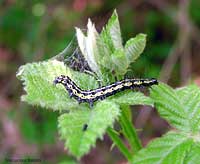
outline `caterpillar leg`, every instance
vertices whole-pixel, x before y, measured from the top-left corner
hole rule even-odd
[[[77,98],[79,99],[77,100],[79,104],[83,102],[81,98]]]
[[[88,127],[88,124],[85,123],[82,128],[82,131],[86,131]]]
[[[94,103],[93,101],[89,101],[89,105],[92,110]]]
[[[102,87],[102,85],[101,81],[98,80],[97,83],[98,81],[98,86],[101,87]]]
[[[73,93],[72,92],[68,90],[69,96],[71,99],[73,95]]]
[[[103,100],[107,97],[103,96],[102,96],[98,99]]]

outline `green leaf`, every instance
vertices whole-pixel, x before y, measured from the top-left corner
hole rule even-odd
[[[127,91],[124,93],[125,92],[119,93],[114,97],[113,96],[112,101],[120,105],[148,105],[153,106],[153,102],[154,103],[152,99],[144,95],[144,94],[140,92]]]
[[[125,56],[124,51],[123,49],[116,49],[112,55],[111,54],[111,59],[113,64],[110,67],[110,69],[114,70],[118,73],[116,74],[120,74],[124,75],[127,71],[128,66],[128,62]],[[110,66],[106,64],[108,62],[106,61],[105,65]]]
[[[143,51],[146,45],[146,35],[144,34],[139,34],[134,38],[132,38],[126,42],[125,49],[125,53],[128,61],[130,61],[130,63],[135,61],[140,55]]]
[[[200,143],[196,144],[198,143],[196,143],[192,145],[190,150],[187,155],[184,162],[186,164],[194,164],[198,162],[196,161],[200,161],[200,154],[199,156],[200,152]]]
[[[100,35],[97,39],[97,48],[98,46],[97,61],[98,65],[102,68],[106,67],[107,68],[111,68],[107,66],[112,66],[112,62],[111,57],[112,52],[109,48],[106,42],[105,43]]]
[[[65,147],[69,149],[70,153],[79,158],[88,152],[92,146],[94,146],[97,138],[102,138],[105,132],[108,127],[113,125],[115,119],[119,116],[120,112],[119,106],[114,103],[107,101],[109,100],[103,100],[105,101],[98,102],[94,107],[94,109],[90,110],[74,110],[69,113],[64,114],[59,117],[59,129],[61,137],[61,138],[65,140]],[[88,127],[86,131],[81,130],[86,123]]]
[[[185,108],[181,100],[181,97],[177,94],[175,90],[165,84],[161,83],[159,83],[159,85],[151,87],[153,88],[151,91],[150,96],[155,102],[155,106],[159,113],[161,117],[165,118],[168,121],[175,127],[178,129],[186,131],[188,131],[190,130],[188,118],[187,114],[184,109]]]
[[[76,108],[80,106],[74,99],[70,99],[68,94],[64,87],[60,85],[54,86],[53,83],[55,77],[62,75],[66,75],[71,76],[73,80],[76,79],[75,81],[79,86],[87,89],[90,88],[95,88],[98,86],[96,80],[92,77],[88,75],[82,73],[78,73],[73,71],[66,67],[63,63],[56,60],[49,60],[49,61],[27,64],[20,67],[18,71],[17,76],[23,83],[26,94],[21,97],[22,101],[25,101],[33,105],[38,105],[42,107],[54,109],[52,110],[70,110]]]
[[[109,70],[113,73],[114,72],[115,72],[115,76],[120,76],[125,74],[131,62],[135,61],[140,55],[143,51],[145,47],[146,43],[146,35],[144,34],[140,34],[136,36],[137,37],[131,39],[126,43],[125,47],[123,47],[121,35],[119,22],[117,13],[115,10],[113,14],[111,17],[108,22],[106,26],[102,31],[99,38],[97,40],[97,45],[99,53],[98,59],[97,61],[101,68],[105,68]]]
[[[106,43],[109,48],[112,51],[110,52],[114,52],[115,49],[121,49],[123,48],[121,35],[119,22],[118,17],[116,10],[113,13],[106,26],[106,28],[103,28],[102,32],[101,33],[101,38],[103,39],[104,43]]]
[[[200,90],[196,85],[192,85],[182,88],[175,90],[163,83],[159,83],[159,85],[153,86],[150,95],[150,97],[154,100],[156,109],[157,109],[161,117],[165,118],[170,124],[178,129],[178,131],[168,133],[164,136],[151,142],[146,148],[138,152],[133,158],[133,164],[149,164],[153,163],[157,164],[174,163],[196,163],[196,161],[199,161],[200,145],[200,135],[199,131],[200,123]]]
[[[169,121],[173,126],[182,131],[190,132],[193,136],[199,134],[200,128],[200,90],[197,86],[193,85],[188,86],[177,90],[174,90],[168,86],[162,83],[161,83],[157,86],[153,86],[153,89],[151,93],[151,98],[154,99],[156,107],[161,116]]]
[[[190,150],[191,152],[191,147],[194,143],[192,139],[186,135],[184,134],[174,132],[170,132],[158,139],[156,139],[149,143],[147,147],[138,152],[133,158],[132,163],[135,164],[168,164],[172,163],[175,164],[179,164],[184,163],[184,160],[187,159],[187,155]]]
[[[189,85],[189,86],[178,89],[176,92],[181,99],[181,103],[183,104],[184,108],[183,108],[184,110],[187,114],[187,119],[189,122],[190,129],[192,132],[193,133],[199,133],[200,131],[200,88],[195,85]]]

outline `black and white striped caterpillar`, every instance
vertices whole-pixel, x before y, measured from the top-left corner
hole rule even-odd
[[[153,78],[149,79],[127,79],[115,82],[115,83],[105,86],[92,90],[83,90],[78,87],[68,76],[62,75],[57,77],[56,77],[54,81],[54,84],[60,83],[65,86],[65,87],[69,94],[69,96],[75,98],[79,103],[86,102],[90,104],[90,107],[92,107],[94,102],[98,100],[102,100],[117,93],[117,92],[122,91],[126,89],[130,89],[144,87],[148,87],[153,85],[157,85],[158,83],[157,79]]]

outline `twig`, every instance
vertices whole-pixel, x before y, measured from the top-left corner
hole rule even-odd
[[[159,80],[163,82],[167,83],[169,79],[174,66],[177,61],[180,54],[179,52],[178,54],[179,49],[177,45],[178,44],[177,41],[174,44],[174,45],[169,54],[167,59],[165,61],[161,70]]]

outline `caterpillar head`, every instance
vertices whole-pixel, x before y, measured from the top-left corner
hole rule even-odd
[[[150,82],[151,80],[151,85],[158,85],[158,80],[155,78],[151,78]]]
[[[67,76],[63,75],[59,75],[61,76],[56,77],[54,81],[53,82],[56,86],[57,83],[61,83],[65,85],[66,84],[71,82],[71,79]]]

